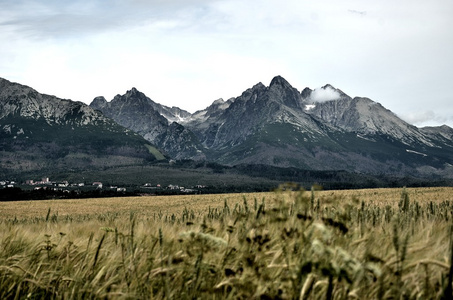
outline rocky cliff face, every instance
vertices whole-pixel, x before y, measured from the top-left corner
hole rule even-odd
[[[340,90],[330,85],[314,90],[306,88],[299,92],[283,78],[277,75],[268,86],[259,83],[248,89],[239,96],[228,100],[218,99],[205,109],[192,114],[176,107],[171,108],[158,104],[134,88],[121,95],[117,95],[109,102],[103,97],[96,97],[90,105],[41,94],[29,87],[0,79],[0,146],[2,150],[0,175],[17,170],[41,170],[47,168],[81,169],[135,164],[165,158],[153,144],[170,158],[179,159],[207,160],[229,165],[246,164],[261,164],[284,167],[294,167],[316,170],[345,170],[364,173],[402,175],[453,177],[453,129],[447,126],[418,128],[407,123],[381,105],[367,98],[358,97],[352,98]]]
[[[261,83],[259,83],[247,90],[240,96],[230,100],[227,106],[212,113],[212,106],[206,110],[206,114],[210,116],[206,120],[201,120],[194,118],[191,122],[183,123],[190,129],[195,132],[206,148],[218,150],[236,146],[245,142],[249,136],[259,133],[269,124],[284,123],[288,123],[296,126],[298,130],[310,132],[316,135],[326,135],[318,124],[311,116],[303,111],[304,102],[300,94],[297,90],[290,86],[288,82],[281,77],[275,77],[268,88]]]
[[[3,150],[2,166],[23,161],[21,168],[39,168],[40,160],[35,158],[48,155],[62,167],[74,162],[86,161],[78,167],[105,164],[137,163],[141,159],[157,159],[149,150],[153,143],[171,158],[213,161],[227,165],[246,164],[259,164],[320,170],[343,170],[379,174],[453,177],[453,129],[448,127],[418,128],[403,121],[381,105],[367,98],[352,98],[340,90],[329,85],[313,90],[306,88],[299,92],[283,78],[277,75],[268,86],[259,83],[243,92],[240,96],[226,100],[218,99],[205,109],[192,114],[175,107],[170,108],[156,103],[134,88],[108,102],[104,97],[96,97],[89,107],[81,103],[40,94],[31,88],[0,80],[0,139]],[[92,159],[105,154],[117,159]]]
[[[449,165],[453,158],[453,151],[452,129],[448,127],[420,129],[407,123],[378,103],[363,97],[350,98],[345,92],[328,85],[316,90],[305,88],[300,93],[281,77],[277,76],[273,79],[268,87],[260,83],[244,92],[240,97],[230,99],[228,103],[216,102],[205,110],[195,113],[191,121],[181,123],[196,134],[205,147],[215,152],[211,158],[219,162],[228,164],[247,163],[262,163],[280,166],[294,166],[315,169],[344,169],[361,172],[377,173],[429,175],[424,166],[428,165],[437,170],[447,170],[441,174],[453,174]]]
[[[2,168],[0,172],[13,172],[19,170],[35,170],[56,167],[69,168],[74,169],[140,163],[146,160],[154,160],[157,158],[148,150],[154,147],[139,135],[124,127],[120,126],[115,122],[101,113],[80,102],[60,99],[54,96],[41,94],[29,87],[10,82],[4,79],[0,79],[0,142],[3,154],[0,159]]]
[[[29,87],[14,83],[8,81],[0,78],[0,119],[5,119],[9,117],[17,117],[44,121],[50,125],[70,125],[81,126],[91,124],[100,124],[112,122],[103,115],[95,111],[83,103],[69,100],[60,99],[54,96],[41,94]]]
[[[96,97],[89,106],[100,111],[107,116],[113,119],[119,124],[139,134],[162,150],[171,157],[175,159],[204,159],[206,158],[198,141],[194,134],[175,122],[175,120],[180,121],[186,118],[190,118],[191,114],[178,108],[169,108],[156,103],[133,87],[123,95],[117,95],[108,103],[104,97]]]
[[[370,136],[379,134],[386,135],[407,145],[424,145],[430,147],[435,145],[434,141],[415,126],[409,124],[384,107],[382,105],[367,98],[358,97],[352,98],[343,93],[339,99],[325,101],[319,102],[309,96],[305,99],[310,103],[309,108],[305,110],[310,114],[317,117],[323,121],[334,126],[350,132],[354,132],[358,134]]]
[[[115,96],[111,102],[107,102],[104,97],[97,97],[90,105],[90,107],[99,110],[106,116],[115,120],[119,124],[141,135],[149,140],[153,140],[168,127],[168,120],[153,108],[154,103],[142,93],[133,88],[125,94]]]
[[[191,114],[179,109],[161,106],[134,89],[108,102],[100,98],[95,99],[91,105],[123,125],[137,132],[163,149],[171,156],[178,159],[204,159],[230,165],[241,164],[261,164],[322,170],[341,169],[358,172],[429,176],[433,174],[453,176],[450,163],[453,159],[452,129],[448,127],[420,129],[405,122],[379,104],[367,98],[352,98],[342,91],[330,85],[314,90],[306,88],[300,92],[289,84],[283,77],[274,77],[269,86],[259,83],[243,92],[240,96],[228,100],[218,99],[205,109]]]
[[[426,127],[420,128],[420,131],[426,135],[430,136],[432,139],[443,142],[448,146],[451,146],[453,139],[453,128],[448,127],[450,126],[442,125],[444,126],[436,127]]]

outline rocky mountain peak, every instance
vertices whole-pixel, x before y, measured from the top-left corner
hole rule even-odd
[[[149,106],[152,100],[148,98],[145,94],[139,91],[135,88],[130,89],[123,95],[118,94],[107,104],[97,99],[98,97],[94,99],[90,105],[100,110],[102,106],[105,107],[115,105],[121,102],[121,105],[125,105],[130,104],[134,106]]]
[[[27,86],[5,80],[0,80],[0,119],[11,117],[16,118],[21,118],[34,121],[43,120],[49,125],[65,125],[82,126],[91,125],[104,122],[106,118],[101,113],[94,110],[81,102],[75,102],[70,100],[60,99],[54,96],[39,93],[35,90]]]
[[[216,100],[207,108],[207,113],[209,114],[214,113],[218,111],[219,112],[223,111],[229,107],[233,101],[230,100],[226,101],[221,98]]]
[[[292,108],[301,108],[301,104],[302,100],[301,96],[297,89],[291,86],[284,78],[280,76],[275,76],[272,80],[269,87],[269,97],[271,100],[279,102]]]
[[[98,109],[101,108],[105,107],[108,103],[104,96],[99,96],[95,98],[94,98],[92,102],[92,106]]]
[[[226,102],[222,99],[224,98],[220,98],[216,100],[211,104],[214,105],[221,105],[225,103]]]
[[[251,88],[246,90],[244,93],[251,92],[256,92],[263,91],[267,88],[266,87],[262,82],[260,82],[256,84]]]
[[[7,100],[7,99],[15,101],[24,102],[24,103],[30,100],[35,98],[40,97],[39,93],[31,87],[17,83],[6,80],[7,79],[0,78],[0,100]],[[47,97],[51,97],[53,96],[43,95]]]
[[[352,100],[349,96],[340,90],[329,84],[327,84],[319,88],[312,90],[305,88],[301,93],[302,98],[306,101],[316,103],[321,103],[331,101],[337,101],[341,99]]]
[[[301,95],[304,100],[310,97],[312,92],[313,91],[309,88],[308,87],[304,88],[301,92]]]
[[[326,84],[321,88],[324,89],[330,89],[328,88],[335,90],[336,90],[336,88],[330,84]]]
[[[256,84],[251,88],[249,88],[242,93],[241,96],[237,97],[237,99],[241,99],[241,100],[246,102],[251,99],[254,100],[256,100],[258,94],[262,93],[263,92],[267,89],[265,85],[260,82]]]
[[[137,95],[142,94],[134,87],[132,87],[132,89],[127,91],[126,94],[127,95]]]
[[[431,127],[429,126],[420,128],[421,131],[430,135],[431,136],[441,136],[449,141],[453,141],[453,128],[450,127],[446,125],[440,125],[442,126],[437,126]]]
[[[272,79],[270,84],[269,87],[272,88],[273,86],[277,86],[292,87],[287,80],[282,77],[283,76],[277,75],[279,76],[276,76]]]
[[[146,95],[138,90],[134,87],[132,89],[127,91],[124,96],[125,99],[131,99],[131,98],[135,100],[136,99],[147,99]]]
[[[444,132],[448,132],[453,138],[453,128],[450,127],[446,125],[442,125],[438,127],[438,129]]]
[[[334,91],[339,94],[340,98],[350,98],[348,99],[352,98],[349,96],[341,90],[337,88],[336,88],[330,84],[327,84],[323,86],[322,89],[327,90]]]

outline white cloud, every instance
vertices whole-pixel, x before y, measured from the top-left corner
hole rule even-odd
[[[425,110],[423,111],[415,111],[399,114],[401,118],[410,124],[415,125],[419,127],[430,126],[440,126],[445,124],[449,124],[453,123],[453,116],[449,116],[442,114],[436,113],[431,110]]]
[[[403,119],[407,122],[414,125],[421,124],[432,121],[438,118],[435,113],[431,110],[427,110],[425,111],[406,113],[401,114],[400,117]]]
[[[312,92],[310,97],[313,102],[322,102],[339,99],[341,97],[340,93],[336,91],[336,90],[329,86],[328,86],[324,88],[318,88],[314,90]]]

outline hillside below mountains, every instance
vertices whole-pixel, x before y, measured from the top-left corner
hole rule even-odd
[[[352,172],[385,175],[453,178],[453,129],[447,126],[419,128],[409,124],[377,102],[361,97],[351,97],[330,85],[314,90],[307,88],[299,91],[280,76],[273,78],[269,86],[259,83],[248,89],[239,96],[227,100],[219,99],[203,110],[191,113],[175,107],[166,107],[155,102],[134,88],[108,102],[104,97],[96,97],[90,105],[121,125],[139,134],[174,159],[206,160],[226,165],[259,164],[280,167],[292,167],[311,170],[344,170]]]
[[[152,144],[136,133],[119,125],[113,120],[83,103],[60,99],[54,96],[44,95],[29,87],[8,81],[0,78],[0,176],[22,172],[43,172],[43,176],[50,170],[70,170],[75,171],[129,165],[138,165],[146,162],[165,158]]]

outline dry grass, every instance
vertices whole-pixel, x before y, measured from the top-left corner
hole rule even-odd
[[[333,191],[320,191],[316,194],[322,199],[326,199],[337,198],[346,200],[349,199],[354,198],[360,201],[363,201],[384,207],[388,204],[392,206],[397,205],[401,195],[401,188],[393,188],[383,189],[378,189],[343,190]],[[438,203],[444,201],[453,201],[453,187],[431,187],[427,188],[406,188],[407,191],[411,200],[423,203],[431,202]]]
[[[452,225],[452,189],[398,189],[345,191],[295,192],[282,189],[276,193],[100,199],[0,203],[0,299],[77,299],[94,298],[123,299],[393,299],[450,299],[452,272],[450,236]]]
[[[131,211],[141,215],[152,215],[160,212],[165,215],[180,214],[185,206],[197,213],[204,213],[211,207],[223,206],[225,199],[233,208],[236,203],[242,203],[244,196],[253,202],[255,198],[261,201],[264,197],[271,205],[274,193],[268,193],[234,194],[196,195],[161,196],[140,197],[98,198],[88,199],[66,200],[25,201],[13,202],[0,202],[0,218],[25,218],[42,217],[46,215],[49,209],[60,216],[92,215],[109,213],[122,214],[129,214]],[[322,203],[334,200],[345,201],[355,199],[384,207],[387,205],[396,206],[400,200],[401,188],[384,189],[341,190],[335,191],[317,191],[315,197]],[[453,201],[453,187],[436,187],[434,188],[407,188],[411,200],[423,203],[431,202]]]
[[[255,198],[260,199],[269,197],[273,193],[255,193],[253,194],[184,195],[170,196],[119,197],[117,198],[102,198],[67,200],[20,201],[16,202],[0,202],[0,218],[28,218],[41,217],[45,216],[50,208],[53,213],[58,213],[59,216],[93,215],[97,215],[109,213],[121,214],[128,214],[132,212],[140,215],[149,216],[160,212],[166,215],[177,214],[181,214],[185,206],[186,207],[199,213],[203,213],[211,207],[223,206],[225,199],[232,205],[238,203],[242,203],[244,197],[251,199]]]

